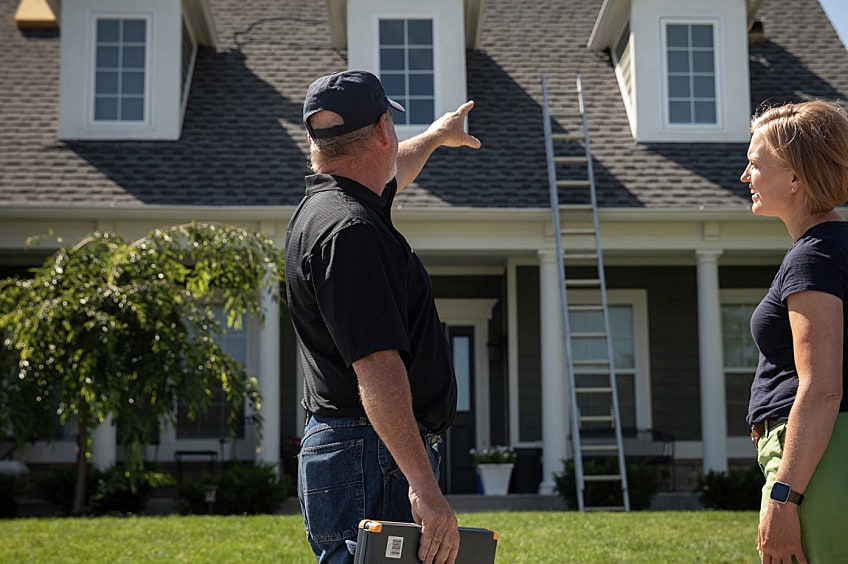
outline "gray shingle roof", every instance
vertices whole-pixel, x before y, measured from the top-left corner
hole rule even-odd
[[[312,0],[213,0],[212,5],[220,43],[217,50],[200,49],[181,139],[175,142],[61,142],[57,140],[59,32],[22,32],[13,25],[16,2],[0,2],[0,206],[81,205],[108,206],[183,205],[234,206],[295,205],[303,192],[302,176],[307,172],[305,136],[299,119],[305,89],[315,76],[347,67],[346,53],[332,49],[325,3]],[[584,76],[600,200],[604,207],[694,208],[749,206],[747,190],[737,179],[745,163],[745,144],[634,144],[614,74],[606,55],[585,49],[602,0],[486,0],[478,49],[467,52],[468,94],[477,104],[469,119],[470,130],[484,142],[480,150],[437,150],[416,183],[401,194],[397,204],[406,207],[538,207],[548,205],[542,122],[540,74],[571,81],[578,72]],[[766,98],[781,101],[809,97],[844,98],[848,96],[848,55],[816,0],[764,0],[759,15],[764,20],[768,41],[749,46],[753,108]]]

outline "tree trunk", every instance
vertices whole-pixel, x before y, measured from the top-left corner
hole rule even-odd
[[[87,472],[87,449],[89,430],[86,422],[81,419],[79,420],[77,442],[76,480],[74,494],[74,499],[71,514],[75,516],[81,515],[84,509],[86,496]]]

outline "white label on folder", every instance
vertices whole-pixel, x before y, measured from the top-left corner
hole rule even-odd
[[[385,558],[400,559],[402,555],[402,553],[404,538],[397,536],[388,536]]]

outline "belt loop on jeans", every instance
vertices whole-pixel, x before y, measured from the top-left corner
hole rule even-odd
[[[754,447],[757,448],[759,440],[763,437],[776,426],[785,422],[772,419],[766,419],[766,420],[752,424],[750,436]]]

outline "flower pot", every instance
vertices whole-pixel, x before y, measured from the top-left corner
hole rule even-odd
[[[476,466],[482,482],[484,495],[506,495],[508,491],[511,473],[515,463],[481,463]]]

